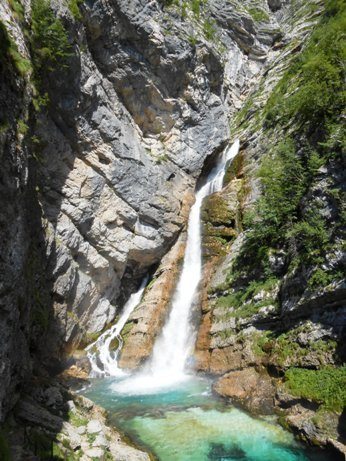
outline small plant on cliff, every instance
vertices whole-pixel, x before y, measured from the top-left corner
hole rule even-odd
[[[31,37],[30,39],[36,78],[40,81],[45,73],[54,70],[58,67],[66,67],[68,59],[71,55],[71,46],[69,42],[67,33],[60,19],[56,17],[47,0],[34,0],[32,3],[32,14]]]
[[[263,10],[260,8],[256,7],[252,7],[247,10],[253,19],[257,22],[267,22],[269,21],[269,17],[267,13]]]
[[[10,7],[17,19],[18,19],[21,21],[23,21],[24,17],[24,9],[20,1],[18,0],[8,0]]]
[[[84,0],[69,0],[69,4],[68,5],[71,12],[75,20],[80,20],[82,19],[82,15],[80,9],[80,4],[81,6]]]
[[[16,44],[9,34],[4,23],[0,21],[0,61],[2,64],[10,61],[20,76],[24,76],[31,72],[31,66],[30,61],[22,57],[22,56],[19,52]]]

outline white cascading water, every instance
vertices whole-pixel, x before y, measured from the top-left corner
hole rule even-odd
[[[124,306],[122,313],[117,323],[104,333],[93,343],[89,345],[86,349],[92,370],[92,375],[97,376],[103,375],[116,376],[124,376],[126,373],[119,368],[117,361],[118,356],[123,344],[123,341],[121,337],[121,332],[129,317],[133,311],[139,304],[148,281],[148,277],[144,278],[138,291],[132,294]],[[118,340],[118,346],[116,350],[112,352],[110,347],[113,340]]]
[[[239,150],[239,140],[236,140],[233,145],[225,150],[217,165],[210,173],[206,183],[196,194],[196,200],[190,211],[185,254],[182,272],[172,301],[172,308],[168,319],[164,327],[161,335],[155,343],[152,358],[142,372],[112,386],[115,391],[130,394],[150,393],[162,388],[169,387],[188,378],[185,369],[186,360],[191,354],[195,340],[190,319],[191,309],[202,272],[201,236],[200,213],[203,199],[207,196],[222,189],[223,181],[226,170],[226,166],[237,154]]]

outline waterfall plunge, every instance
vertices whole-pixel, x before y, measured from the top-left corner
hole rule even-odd
[[[239,140],[236,140],[232,146],[225,150],[217,165],[210,173],[206,183],[196,194],[196,200],[191,209],[188,224],[187,240],[183,267],[177,287],[173,297],[171,311],[161,335],[155,343],[152,358],[142,372],[112,386],[115,391],[130,394],[142,394],[151,393],[163,388],[172,386],[188,378],[185,369],[185,364],[193,348],[195,338],[191,327],[190,318],[191,308],[202,273],[200,212],[203,200],[207,196],[222,189],[227,163],[235,157],[239,150]]]
[[[97,376],[101,375],[120,376],[126,375],[125,372],[118,367],[117,358],[123,344],[121,336],[121,332],[130,315],[140,302],[149,277],[146,277],[142,282],[138,291],[132,294],[124,306],[122,313],[117,323],[104,333],[93,343],[86,348],[87,353],[91,366],[93,375]],[[119,343],[118,348],[112,354],[111,347],[111,342],[115,339],[117,339]]]

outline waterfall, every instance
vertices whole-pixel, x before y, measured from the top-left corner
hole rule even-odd
[[[93,343],[86,348],[87,353],[91,366],[93,375],[97,376],[101,375],[120,376],[124,376],[125,372],[118,367],[117,358],[122,347],[123,343],[121,336],[121,332],[133,310],[139,305],[149,277],[145,277],[140,286],[137,292],[132,294],[124,306],[123,310],[117,323],[105,332]],[[112,340],[118,341],[118,345],[115,351],[112,352],[111,347]]]
[[[223,181],[228,162],[236,156],[239,150],[239,140],[236,140],[232,146],[226,149],[215,167],[208,176],[206,184],[201,187],[196,194],[195,204],[191,208],[188,223],[187,239],[183,267],[172,302],[172,306],[170,314],[160,336],[154,346],[152,358],[141,373],[112,386],[116,391],[127,393],[141,393],[152,392],[157,389],[173,385],[187,377],[185,370],[186,362],[193,349],[195,339],[190,320],[191,309],[202,274],[201,232],[200,217],[200,212],[203,200],[207,196],[222,189]]]

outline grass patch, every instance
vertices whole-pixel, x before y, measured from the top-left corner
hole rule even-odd
[[[4,23],[0,20],[0,58],[1,62],[11,62],[14,67],[19,75],[23,77],[31,72],[32,68],[30,61],[24,58],[19,52],[16,44],[9,34]]]
[[[247,8],[248,13],[251,15],[252,19],[256,22],[269,22],[269,18],[270,19],[267,13],[263,10],[257,7]]]
[[[315,401],[327,409],[341,412],[346,405],[346,366],[336,368],[328,367],[318,370],[311,370],[299,368],[290,368],[285,374],[285,384],[293,395]]]
[[[287,123],[296,118],[301,122],[307,125],[306,127],[325,125],[327,120],[336,120],[339,114],[344,110],[345,102],[344,82],[345,74],[344,64],[345,60],[345,38],[344,33],[346,25],[346,9],[344,0],[327,0],[324,13],[319,25],[314,31],[308,44],[284,75],[269,99],[266,108],[266,117],[269,124]]]
[[[207,40],[211,41],[215,38],[216,34],[216,22],[212,20],[208,19],[205,19],[203,23],[203,33]]]
[[[88,419],[85,417],[75,412],[71,411],[70,411],[68,415],[69,422],[74,426],[78,427],[82,426],[86,426],[88,423]]]
[[[263,281],[252,281],[246,288],[235,290],[230,294],[217,298],[216,307],[233,308],[232,311],[227,312],[227,316],[230,317],[241,318],[250,316],[256,314],[260,308],[270,305],[276,305],[276,300],[270,295],[256,301],[252,299],[262,291],[269,293],[274,289],[278,282],[276,278],[273,277]]]

